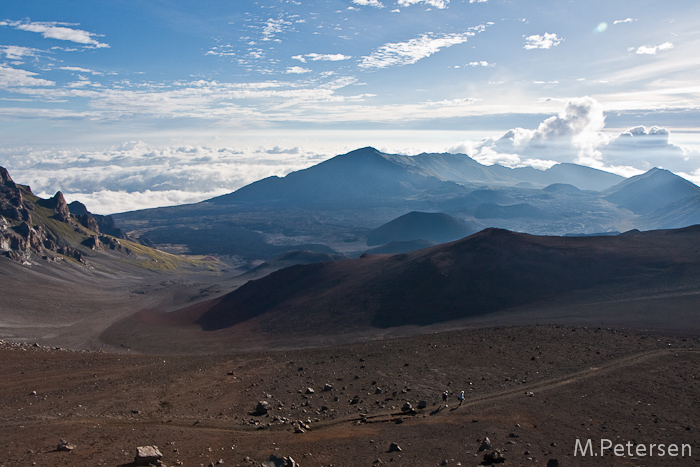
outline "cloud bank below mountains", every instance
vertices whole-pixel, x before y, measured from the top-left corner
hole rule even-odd
[[[0,149],[0,164],[6,167],[17,182],[30,185],[39,196],[48,197],[61,190],[69,201],[79,200],[95,213],[104,214],[156,207],[193,203],[228,193],[257,180],[274,175],[279,176],[314,165],[326,159],[359,147],[373,144],[372,138],[365,131],[344,135],[336,133],[328,137],[333,143],[324,145],[319,141],[320,135],[286,144],[272,141],[265,147],[239,145],[205,146],[153,146],[143,142],[130,142],[106,150],[92,151],[73,149],[54,150],[33,148]],[[601,104],[588,96],[567,101],[561,113],[544,119],[535,129],[514,128],[497,137],[476,141],[470,140],[442,147],[435,146],[436,137],[427,142],[403,138],[389,141],[383,131],[377,148],[385,152],[412,155],[422,152],[464,153],[485,165],[498,164],[510,167],[530,166],[543,170],[559,162],[572,162],[628,176],[639,174],[655,166],[667,168],[696,183],[700,183],[700,153],[672,144],[669,132],[663,128],[638,126],[618,133],[605,132],[605,114]]]

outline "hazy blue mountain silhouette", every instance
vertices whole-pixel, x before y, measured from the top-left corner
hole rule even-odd
[[[700,207],[692,198],[700,195],[700,188],[667,171],[656,169],[627,180],[617,175],[573,164],[558,164],[545,171],[529,168],[510,169],[496,165],[486,166],[463,154],[422,154],[415,156],[392,155],[367,147],[334,157],[312,167],[280,177],[271,177],[255,182],[229,194],[196,204],[118,214],[113,216],[119,228],[135,233],[157,245],[177,245],[180,251],[237,256],[247,260],[269,259],[294,250],[310,250],[325,253],[358,256],[366,250],[367,236],[380,226],[414,211],[446,214],[477,229],[494,227],[546,235],[580,234],[666,227],[683,227],[697,221]],[[420,239],[441,242],[442,238],[402,238],[395,235],[389,240],[400,242]]]
[[[700,195],[700,187],[666,170],[658,168],[654,168],[645,173],[632,177],[608,189],[606,199],[611,202],[623,208],[628,209],[637,214],[648,214],[684,199]]]
[[[374,246],[394,242],[404,242],[418,240],[423,240],[438,243],[444,243],[460,239],[472,234],[478,230],[475,226],[471,226],[464,222],[444,213],[431,213],[412,211],[389,222],[368,233],[367,238],[367,246]]]

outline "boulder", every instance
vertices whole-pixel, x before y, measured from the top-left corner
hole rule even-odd
[[[58,444],[56,450],[59,451],[64,452],[68,452],[72,451],[77,447],[73,444],[69,443],[65,440],[61,439]]]
[[[162,456],[157,446],[153,445],[154,446],[141,446],[136,448],[136,453],[134,461],[134,465],[139,466],[160,465],[160,460]]]
[[[271,408],[270,404],[266,401],[260,401],[256,406],[255,410],[255,414],[258,415],[266,415]]]
[[[489,465],[496,464],[505,463],[505,458],[499,451],[495,450],[484,454],[482,465]]]
[[[289,457],[278,457],[273,454],[266,460],[262,463],[260,467],[300,467],[300,465],[295,462],[293,458]]]

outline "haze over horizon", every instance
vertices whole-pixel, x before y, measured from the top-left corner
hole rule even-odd
[[[700,184],[700,86],[698,82],[700,39],[700,4],[693,0],[618,2],[586,1],[529,3],[498,0],[360,0],[224,2],[73,2],[70,9],[50,1],[31,1],[5,4],[0,22],[0,165],[6,166],[18,183],[28,184],[41,196],[62,190],[69,201],[81,200],[96,214],[194,202],[229,192],[268,175],[283,175],[366,145],[391,153],[462,152],[485,164],[545,168],[557,162],[573,162],[630,176],[659,165]]]

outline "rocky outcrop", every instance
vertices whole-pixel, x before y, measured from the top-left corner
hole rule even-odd
[[[0,254],[20,263],[30,263],[33,257],[54,260],[62,255],[84,263],[83,254],[58,237],[45,227],[45,222],[40,222],[42,214],[35,212],[36,207],[30,199],[35,199],[29,187],[16,184],[12,179],[5,168],[0,167]],[[53,210],[52,218],[57,221],[67,223],[74,229],[78,227],[70,213],[63,194],[59,191],[55,196],[47,200],[40,199],[36,201],[39,206]]]
[[[109,215],[104,216],[90,213],[84,204],[83,204],[78,201],[74,201],[68,205],[71,214],[86,228],[97,233],[101,233],[120,239],[129,239],[125,232],[117,227],[113,217]]]
[[[12,221],[18,221],[31,222],[31,217],[28,209],[24,206],[22,192],[19,186],[14,182],[5,168],[0,167],[0,215]]]
[[[41,206],[51,209],[55,211],[54,217],[58,220],[62,222],[67,222],[71,218],[71,214],[65,199],[61,191],[58,191],[53,197],[46,200],[39,200],[38,203]]]

